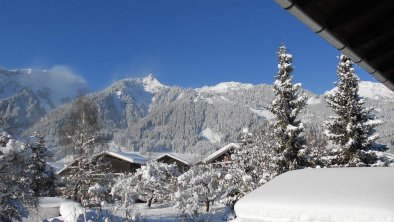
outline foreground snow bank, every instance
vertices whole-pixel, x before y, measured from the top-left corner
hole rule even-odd
[[[235,210],[239,221],[289,221],[305,222],[314,221],[337,222],[394,222],[394,168],[380,168],[353,168],[309,169],[292,171],[279,176],[273,180],[250,193],[243,198],[239,200],[235,206]]]
[[[53,220],[55,221],[75,222],[80,214],[83,213],[83,210],[79,203],[73,202],[69,200],[63,198],[55,197],[44,197],[40,198],[39,205],[38,209],[30,209],[29,216],[23,219],[23,222],[32,222],[43,221],[49,218],[55,218],[59,220]]]
[[[61,204],[59,210],[63,220],[65,221],[63,222],[76,222],[80,215],[84,213],[84,211],[81,205],[78,203],[70,201],[62,203]]]

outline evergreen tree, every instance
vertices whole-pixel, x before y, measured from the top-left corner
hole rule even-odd
[[[31,207],[36,207],[38,203],[37,199],[33,198],[33,192],[30,187],[30,177],[25,170],[27,165],[25,164],[28,160],[26,153],[26,147],[8,136],[4,136],[8,141],[6,145],[0,144],[0,217],[0,221],[5,222],[19,221],[24,217],[28,217],[28,209]]]
[[[310,124],[305,130],[304,133],[304,137],[307,142],[306,145],[307,146],[306,151],[307,149],[308,166],[311,167],[317,168],[325,166],[325,163],[322,158],[324,158],[327,152],[327,138],[324,134],[323,132],[324,132],[323,126],[320,125],[318,126]]]
[[[30,185],[32,190],[34,191],[35,197],[54,196],[56,195],[57,181],[56,175],[53,168],[48,164],[47,165],[46,159],[52,156],[45,146],[45,137],[37,133],[35,133],[33,137],[30,138],[34,140],[34,142],[27,144],[31,151],[31,157],[28,163],[27,171],[31,176],[31,183]]]
[[[306,104],[306,99],[300,92],[301,84],[292,84],[292,74],[293,70],[292,63],[292,55],[288,53],[287,48],[283,45],[279,47],[278,56],[278,71],[274,85],[274,90],[275,98],[272,103],[271,111],[276,117],[274,124],[276,145],[277,164],[279,165],[278,174],[291,170],[305,167],[306,163],[305,156],[305,151],[304,147],[305,141],[301,134],[304,129],[303,125],[297,117],[299,113]]]
[[[367,108],[363,107],[365,100],[358,95],[359,85],[359,79],[355,73],[351,59],[344,55],[340,55],[337,73],[339,81],[336,85],[336,87],[332,93],[326,95],[325,99],[336,115],[335,117],[330,117],[330,121],[325,122],[326,129],[325,133],[330,141],[336,146],[330,151],[334,158],[331,158],[331,164],[335,165],[360,166],[373,164],[376,160],[376,155],[370,150],[385,150],[384,146],[378,145],[374,142],[379,138],[375,131],[375,127],[382,123],[372,113],[373,108]]]

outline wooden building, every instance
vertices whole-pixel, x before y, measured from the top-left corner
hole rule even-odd
[[[229,163],[231,163],[231,156],[235,149],[240,147],[240,145],[236,143],[231,143],[227,145],[218,150],[207,157],[201,161],[201,163],[206,164],[225,165]]]
[[[95,157],[97,158],[103,156],[105,161],[109,161],[111,164],[111,170],[109,170],[113,173],[132,173],[136,171],[136,170],[146,163],[147,159],[147,158],[140,155],[138,153],[132,152],[111,151],[108,151],[97,154]],[[68,165],[56,173],[60,176],[60,177],[68,175],[73,167],[77,167],[78,165],[78,159],[76,159]]]
[[[188,171],[195,161],[195,155],[191,154],[186,154],[168,153],[164,153],[156,158],[155,160],[158,162],[160,162],[168,164],[176,164],[181,173]]]

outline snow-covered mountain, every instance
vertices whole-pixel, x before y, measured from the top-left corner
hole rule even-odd
[[[272,113],[268,109],[273,99],[272,85],[256,85],[233,82],[221,83],[215,86],[207,86],[195,89],[162,85],[153,75],[142,78],[126,79],[118,81],[102,91],[88,94],[88,98],[98,105],[102,132],[110,140],[130,150],[188,152],[207,154],[228,143],[236,140],[243,128],[251,128],[273,118]],[[69,82],[70,91],[64,91],[60,88],[41,82],[32,76],[36,75],[45,78],[49,78],[46,71],[17,70],[13,71],[1,70],[0,75],[2,81],[0,86],[0,112],[11,117],[10,123],[20,129],[27,129],[30,125],[34,125],[24,132],[25,136],[37,130],[47,135],[47,142],[50,147],[57,149],[57,132],[60,126],[67,120],[71,104],[60,105],[74,98],[78,90],[86,88],[84,82],[77,79]],[[377,113],[387,123],[379,128],[380,135],[387,136],[380,141],[391,146],[390,130],[394,125],[394,120],[390,114],[394,109],[394,94],[379,83],[361,82],[360,87],[360,94],[366,98],[367,104],[376,107]],[[308,126],[318,127],[332,113],[325,103],[323,97],[304,90],[308,100],[308,105],[301,114],[303,122]],[[79,81],[79,87],[74,86]]]
[[[394,101],[394,92],[389,89],[383,85],[384,84],[374,82],[366,81],[360,81],[359,86],[359,94],[360,96],[370,100],[377,100]],[[332,90],[325,92],[325,94],[329,94],[333,92],[335,89],[334,87]]]
[[[75,99],[77,95],[87,90],[87,86],[83,79],[73,74],[70,70],[65,67],[60,66],[56,66],[49,70],[38,70],[26,69],[8,70],[0,68],[0,115],[5,119],[10,131],[17,134],[29,127],[40,119],[44,115],[60,105],[67,103]]]
[[[371,99],[374,100],[383,100],[394,101],[394,92],[389,89],[382,84],[366,81],[361,81],[359,85],[359,95],[365,98]]]

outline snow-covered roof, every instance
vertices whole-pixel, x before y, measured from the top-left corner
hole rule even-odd
[[[145,157],[136,152],[132,152],[116,151],[104,151],[106,152],[95,154],[98,155],[106,154],[125,161],[131,163],[141,164],[145,164],[146,163],[148,159]],[[60,170],[59,170],[55,173],[59,174],[62,172],[77,161],[79,159],[76,159],[72,161]]]
[[[147,162],[147,158],[143,156],[138,153],[134,152],[114,151],[106,151],[107,154],[114,157],[118,158],[131,163],[144,164]]]
[[[197,156],[195,154],[191,154],[173,153],[165,153],[155,158],[155,160],[157,160],[165,156],[171,157],[172,158],[185,164],[190,166],[191,165],[195,163],[197,159]]]
[[[210,163],[218,157],[233,148],[238,148],[241,146],[237,143],[231,143],[227,145],[218,150],[207,157],[201,162],[205,163]]]
[[[236,213],[240,222],[247,221],[300,221],[304,222],[315,221],[340,222],[371,222],[394,221],[394,168],[390,167],[377,167],[363,168],[339,168],[317,169],[309,169],[292,171],[281,175],[240,199],[235,206]]]
[[[54,170],[56,174],[57,174],[63,170],[71,163],[74,162],[74,156],[72,155],[67,155],[67,156],[61,159],[56,161],[57,162],[48,162],[48,163]]]

